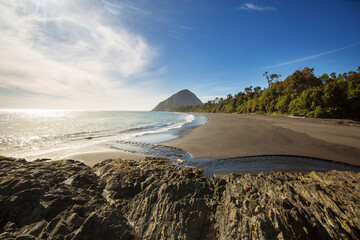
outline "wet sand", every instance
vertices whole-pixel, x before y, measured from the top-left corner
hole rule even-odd
[[[209,123],[195,129],[184,137],[160,144],[180,148],[188,152],[195,158],[211,158],[220,159],[250,156],[269,155],[294,155],[325,159],[360,166],[360,125],[356,122],[345,120],[295,118],[274,115],[270,116],[235,114],[200,114],[208,117]]]
[[[87,165],[92,166],[107,159],[115,159],[119,158],[129,160],[141,160],[141,159],[146,156],[140,154],[136,154],[124,152],[116,150],[110,150],[106,151],[100,151],[84,153],[75,154],[69,155],[64,158],[69,159],[71,159],[81,161],[85,163]]]

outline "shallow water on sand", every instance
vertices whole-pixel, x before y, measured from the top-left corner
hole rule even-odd
[[[297,172],[305,172],[316,171],[327,172],[333,170],[360,172],[360,167],[358,167],[346,164],[319,159],[299,156],[292,156],[273,155],[269,156],[255,156],[235,158],[218,160],[214,159],[188,159],[187,161],[180,164],[181,165],[191,166],[199,168],[205,169],[204,175],[207,177],[221,176],[227,173],[254,173],[270,171]]]
[[[209,158],[194,158],[188,153],[180,149],[167,146],[143,143],[135,142],[118,142],[116,143],[112,143],[112,148],[133,153],[138,153],[152,156],[170,158],[173,165],[195,167],[205,169],[204,176],[208,177],[221,176],[227,173],[254,173],[272,171],[295,172],[304,172],[317,171],[326,172],[334,170],[347,171],[353,171],[360,172],[360,167],[350,165],[321,159],[300,156],[276,155],[253,156],[225,159],[220,160]]]

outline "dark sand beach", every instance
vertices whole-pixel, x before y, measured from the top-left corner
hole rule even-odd
[[[218,159],[242,157],[247,156],[270,155],[296,155],[330,160],[360,166],[360,128],[358,123],[349,120],[297,118],[276,115],[266,116],[260,115],[228,114],[200,114],[208,117],[209,123],[203,126],[197,128],[188,134],[181,138],[162,143],[164,145],[176,147],[180,148],[188,152],[195,158],[213,158]]]
[[[71,159],[83,162],[87,165],[89,166],[93,166],[96,164],[101,162],[106,159],[116,159],[120,158],[121,159],[136,160],[136,161],[140,160],[146,156],[139,154],[137,154],[129,153],[116,150],[109,150],[107,151],[99,151],[83,153],[75,154],[67,156],[65,159]]]

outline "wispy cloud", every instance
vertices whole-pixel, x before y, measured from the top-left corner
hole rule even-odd
[[[168,31],[168,36],[176,39],[180,40],[182,39],[184,34],[179,30],[172,29]]]
[[[104,13],[102,5],[93,1],[81,0],[77,1],[67,0],[58,1],[54,0],[41,1],[35,0],[15,0],[11,1],[1,1],[0,9],[0,87],[6,89],[20,89],[36,93],[63,97],[84,102],[94,99],[105,103],[125,101],[139,95],[135,89],[123,89],[124,86],[134,79],[145,75],[154,69],[153,63],[158,53],[157,49],[150,46],[142,36],[127,29],[121,22],[116,25],[110,23]],[[6,104],[2,102],[1,107]]]
[[[186,26],[184,26],[180,25],[179,28],[186,30],[192,30],[192,27]]]
[[[221,82],[208,82],[210,83],[200,84],[193,86],[194,89],[200,89],[198,90],[211,87],[215,86],[219,84],[221,84]]]
[[[258,11],[262,11],[260,12],[267,11],[276,11],[276,8],[267,6],[262,6],[256,5],[252,3],[246,3],[241,6],[236,8],[237,10],[241,10]]]
[[[347,46],[335,49],[320,53],[305,57],[289,61],[273,65],[265,67],[266,68],[273,68],[288,65],[295,63],[302,62],[308,60],[314,59],[322,56],[337,52],[350,48],[354,47],[360,44],[360,42],[357,42],[357,43]]]

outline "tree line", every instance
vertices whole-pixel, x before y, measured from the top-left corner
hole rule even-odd
[[[319,77],[314,76],[314,68],[305,67],[304,69],[297,70],[283,81],[279,80],[282,75],[276,74],[270,74],[267,72],[263,73],[268,82],[268,88],[262,89],[259,86],[255,87],[251,86],[244,89],[244,92],[239,92],[233,96],[229,93],[226,98],[217,98],[201,105],[180,107],[172,110],[179,112],[197,112],[220,113],[246,113],[269,114],[274,113],[308,117],[323,118],[346,118],[360,120],[360,66],[356,71],[352,71],[336,75],[336,73],[324,74]]]

